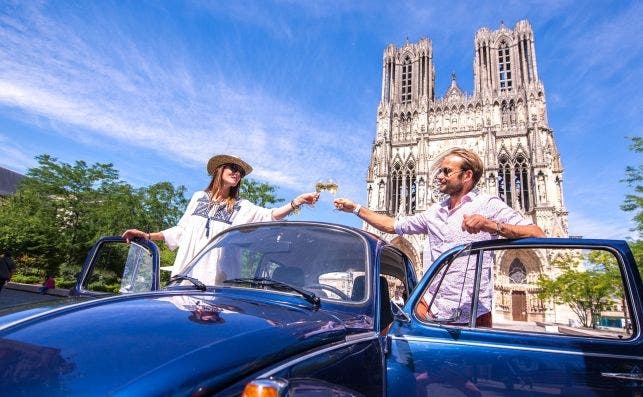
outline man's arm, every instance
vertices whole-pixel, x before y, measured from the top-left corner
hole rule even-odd
[[[394,225],[395,223],[395,219],[386,215],[377,213],[365,207],[359,206],[351,200],[344,198],[339,198],[334,200],[334,204],[337,209],[346,212],[353,212],[368,224],[381,231],[387,233],[395,233]]]
[[[497,234],[506,238],[516,238],[539,237],[546,237],[544,233],[540,227],[536,224],[526,225],[514,225],[501,223],[497,223],[496,230]]]
[[[462,226],[462,229],[470,233],[477,233],[482,231],[508,238],[546,237],[541,228],[537,224],[525,225],[515,225],[504,223],[496,222],[483,216],[478,214],[472,215],[464,215]]]

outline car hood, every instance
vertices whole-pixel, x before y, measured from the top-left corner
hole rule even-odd
[[[199,385],[216,390],[234,383],[274,363],[321,345],[343,340],[347,334],[344,324],[334,315],[313,309],[310,305],[290,303],[285,299],[276,299],[269,294],[256,294],[258,299],[220,294],[153,293],[101,299],[39,313],[5,326],[0,332],[0,390],[13,390],[12,395],[102,395],[109,394],[150,395],[187,393]]]

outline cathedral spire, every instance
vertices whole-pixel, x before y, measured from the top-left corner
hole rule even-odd
[[[451,72],[451,83],[449,88],[445,94],[445,98],[449,98],[453,96],[457,96],[458,97],[462,96],[462,91],[459,87],[457,81],[455,72]]]

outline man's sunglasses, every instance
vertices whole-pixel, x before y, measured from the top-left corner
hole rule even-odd
[[[223,166],[231,170],[233,173],[238,172],[240,173],[241,177],[243,177],[245,176],[245,172],[243,168],[236,164],[226,164]]]
[[[446,167],[442,167],[444,168],[439,168],[438,171],[437,175],[439,176],[441,174],[448,178],[450,175],[456,172],[460,173],[465,172],[467,171],[465,170],[451,170],[453,169]]]

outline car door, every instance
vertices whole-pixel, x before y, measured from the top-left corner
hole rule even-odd
[[[388,395],[521,396],[640,396],[643,389],[643,340],[641,330],[641,279],[626,242],[561,239],[527,239],[518,241],[501,240],[460,247],[444,254],[429,268],[405,306],[409,319],[394,322],[388,335],[390,348],[387,357]]]
[[[101,237],[90,250],[81,271],[78,275],[76,284],[70,291],[71,296],[95,297],[158,290],[160,283],[160,258],[158,248],[153,242],[143,239],[136,239],[128,243],[119,236]]]

